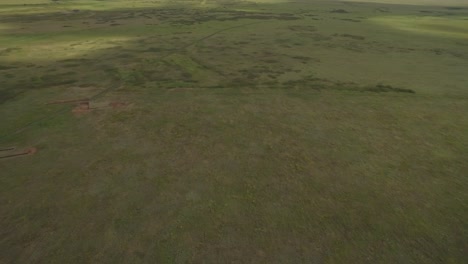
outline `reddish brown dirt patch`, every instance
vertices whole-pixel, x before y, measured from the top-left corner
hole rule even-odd
[[[18,157],[29,155],[32,155],[36,153],[38,148],[32,147],[26,149],[21,152],[18,152],[8,153],[0,156],[0,159],[4,159]]]
[[[83,114],[88,112],[92,109],[90,109],[89,101],[83,101],[85,102],[80,102],[76,107],[72,109],[72,112],[77,115]]]
[[[37,152],[37,148],[33,147],[30,148],[26,150],[27,154],[32,155],[36,153]]]

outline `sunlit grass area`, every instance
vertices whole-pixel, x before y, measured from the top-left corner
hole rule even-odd
[[[7,31],[9,28],[9,26],[5,24],[1,24],[3,25],[0,25],[0,34],[3,32]]]
[[[468,39],[468,17],[457,17],[453,18],[447,17],[439,17],[425,16],[421,17],[413,16],[382,16],[371,19],[374,21],[393,28],[419,34],[426,34],[443,37],[450,37],[455,38]]]
[[[29,45],[19,46],[19,49],[4,56],[4,62],[9,62],[13,63],[18,62],[48,62],[52,60],[61,60],[79,57],[83,55],[93,54],[93,52],[99,52],[99,51],[123,45],[131,38],[127,37],[115,37],[97,38],[99,37],[92,38],[88,37],[78,41],[62,41],[58,40],[54,43],[49,43],[50,39],[45,43],[43,42],[35,45]]]
[[[75,10],[114,10],[132,8],[151,8],[168,6],[177,7],[197,7],[218,6],[223,3],[229,4],[239,2],[237,1],[227,1],[205,0],[155,0],[151,1],[137,0],[130,1],[124,0],[98,1],[92,0],[75,0],[67,1],[59,0],[55,1],[51,0],[27,0],[17,1],[1,0],[0,13],[13,12],[18,13],[26,13],[63,12]],[[286,2],[282,0],[258,0],[259,3],[275,3]]]

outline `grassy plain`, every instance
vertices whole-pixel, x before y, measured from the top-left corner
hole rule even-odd
[[[0,147],[37,147],[37,154],[18,158],[0,159],[0,263],[463,263],[466,259],[468,211],[468,115],[468,7],[461,5],[442,6],[328,1],[109,1],[82,1],[0,0]],[[90,98],[91,112],[77,112],[74,104],[47,104],[51,101]]]

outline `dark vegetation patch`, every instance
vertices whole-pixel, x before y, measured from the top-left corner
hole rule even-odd
[[[381,8],[376,8],[375,11],[378,12],[382,13],[386,13],[390,12],[389,8],[383,7],[379,7]]]
[[[361,20],[353,19],[346,18],[342,18],[338,20],[340,20],[350,22],[363,22]]]
[[[308,38],[312,39],[312,40],[317,42],[326,41],[332,40],[332,37],[330,36],[318,33],[315,33],[307,35]]]
[[[10,79],[15,77],[15,75],[10,73],[6,73],[8,74],[4,74],[4,77]]]
[[[66,64],[62,66],[66,68],[71,68],[81,66],[81,64],[76,63],[72,63],[70,64]]]
[[[5,70],[14,69],[18,67],[10,66],[0,65],[0,72],[1,70]]]
[[[79,62],[84,63],[94,61],[90,59],[78,58],[80,59],[65,59],[61,61],[64,62]]]
[[[153,47],[149,48],[143,51],[148,52],[152,52],[157,53],[162,51],[165,49],[160,48]]]
[[[77,82],[77,80],[73,79],[70,78],[72,74],[73,73],[67,73],[53,74],[49,74],[43,75],[39,77],[31,77],[30,82],[31,80],[29,87],[35,88],[47,86],[48,87],[55,86],[72,84]]]
[[[304,63],[307,62],[313,61],[314,62],[320,62],[320,59],[311,57],[303,56],[291,56],[292,59],[299,60]]]
[[[52,70],[48,70],[49,74],[40,74],[33,76],[24,76],[20,79],[14,79],[15,75],[11,74],[9,79],[2,83],[0,94],[0,102],[3,103],[16,97],[20,94],[29,90],[56,86],[63,85],[68,85],[73,84],[78,82],[78,80],[74,78],[75,73],[71,72],[51,74]]]
[[[12,48],[8,48],[1,50],[0,51],[0,56],[6,55],[13,52],[21,50],[21,48],[17,48],[16,47]]]
[[[356,40],[365,40],[365,37],[363,36],[348,34],[334,34],[333,36],[348,38]]]
[[[307,88],[317,90],[328,90],[366,92],[375,92],[379,93],[384,92],[410,93],[415,93],[415,91],[413,90],[399,87],[395,87],[390,85],[378,84],[374,86],[363,86],[353,82],[339,82],[323,78],[319,78],[310,76],[303,79],[297,80],[293,80],[282,83],[284,88]]]
[[[246,41],[236,41],[235,44],[238,45],[246,45],[251,43],[247,41]]]
[[[130,53],[122,53],[124,54],[120,54],[115,57],[122,58],[134,58],[135,56]]]
[[[293,26],[289,26],[288,29],[292,31],[309,32],[313,32],[317,31],[317,28],[314,26],[295,25]]]
[[[332,13],[336,13],[343,14],[350,13],[346,10],[342,9],[335,9],[329,12]]]
[[[13,99],[19,95],[23,92],[22,90],[10,89],[3,89],[5,90],[0,90],[0,104],[2,104],[12,99]]]
[[[457,13],[453,12],[442,11],[434,10],[419,10],[419,13],[426,14],[431,14],[439,16],[454,16],[458,15]]]
[[[376,92],[380,93],[381,92],[391,92],[410,93],[415,93],[415,91],[410,89],[402,88],[398,87],[394,87],[390,85],[377,84],[379,85],[368,87],[363,88],[362,91]]]
[[[190,16],[186,16],[182,19],[174,20],[169,20],[173,24],[177,24],[190,25],[208,22],[213,21],[235,21],[243,19],[260,20],[270,20],[274,19],[279,20],[296,20],[301,18],[291,14],[285,14],[263,13],[248,12],[238,11],[232,11],[230,12],[220,12],[210,13],[210,15],[204,14],[190,14]]]
[[[113,10],[115,11],[100,11],[72,13],[58,13],[36,14],[28,14],[27,21],[31,23],[49,20],[52,22],[64,23],[63,27],[70,27],[69,22],[76,20],[86,19],[91,21],[91,24],[109,24],[109,26],[117,26],[121,25],[120,21],[130,19],[141,17],[157,21],[159,23],[149,23],[152,25],[158,25],[162,23],[167,23],[177,25],[190,25],[213,21],[235,21],[243,19],[258,20],[296,20],[301,18],[294,14],[284,13],[258,12],[253,12],[230,10],[211,10],[175,8],[164,8],[162,9],[148,9],[133,11]],[[14,22],[26,19],[20,15],[11,15],[2,17],[2,22]],[[86,21],[83,24],[89,24],[90,22]]]
[[[146,81],[147,83],[148,79],[144,72],[137,69],[128,69],[130,70],[117,68],[118,69],[113,69],[110,71],[114,78],[119,81],[130,85],[143,85]]]
[[[463,10],[468,9],[468,8],[460,7],[445,7],[445,9],[450,10]]]

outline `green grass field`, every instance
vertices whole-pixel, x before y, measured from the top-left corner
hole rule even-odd
[[[117,0],[0,0],[0,263],[465,263],[467,259],[468,227],[468,2],[456,0],[446,1],[444,5],[431,0],[303,1],[262,0],[254,1],[218,0],[131,1]],[[90,109],[79,108],[78,103],[56,103],[61,100],[89,100]],[[7,158],[33,146],[37,153]]]

